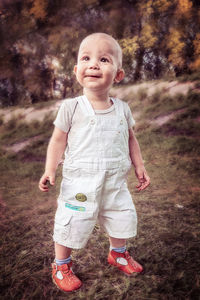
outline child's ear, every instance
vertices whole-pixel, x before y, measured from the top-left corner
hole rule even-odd
[[[119,69],[117,72],[116,76],[114,80],[114,82],[118,83],[123,80],[123,79],[125,75],[125,73],[123,69]]]
[[[75,65],[74,68],[74,70],[73,70],[76,75],[77,71],[77,65]]]

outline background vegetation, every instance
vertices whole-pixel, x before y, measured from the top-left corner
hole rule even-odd
[[[119,0],[112,1],[96,0],[71,1],[67,0],[3,0],[0,4],[0,38],[1,42],[0,53],[0,105],[5,106],[19,104],[33,103],[52,99],[69,97],[79,90],[74,80],[72,70],[76,60],[76,54],[80,40],[88,34],[94,32],[106,32],[114,36],[122,46],[124,54],[124,67],[126,71],[126,82],[133,82],[143,79],[153,79],[165,77],[174,77],[195,72],[200,69],[200,2],[196,0]]]

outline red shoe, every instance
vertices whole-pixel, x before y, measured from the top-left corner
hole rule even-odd
[[[112,265],[117,267],[118,269],[122,271],[127,275],[129,276],[133,274],[134,273],[139,273],[143,271],[143,267],[132,258],[127,251],[123,253],[118,253],[113,250],[109,252],[108,259],[108,263]]]
[[[69,264],[65,264],[58,266],[55,262],[53,263],[52,264],[52,277],[53,281],[59,289],[65,292],[70,292],[75,290],[81,287],[82,283],[79,279],[73,272],[71,266],[72,266],[72,262]]]

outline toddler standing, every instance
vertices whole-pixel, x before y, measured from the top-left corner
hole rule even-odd
[[[48,181],[54,186],[56,169],[65,151],[65,157],[63,168],[63,176],[55,219],[53,239],[55,243],[55,260],[52,266],[52,275],[54,283],[63,291],[72,291],[78,289],[82,284],[80,280],[72,271],[71,249],[84,248],[97,221],[108,234],[110,243],[110,250],[108,256],[108,263],[119,269],[127,275],[142,271],[143,267],[131,257],[126,249],[126,239],[136,236],[137,226],[137,217],[135,209],[126,181],[127,174],[133,164],[139,183],[137,187],[139,192],[149,186],[150,180],[144,166],[138,142],[132,129],[134,122],[131,112],[127,104],[118,99],[109,97],[109,92],[114,82],[119,83],[124,77],[124,72],[122,68],[122,51],[116,40],[105,33],[95,33],[86,37],[81,43],[78,54],[77,64],[74,68],[77,80],[83,88],[83,96],[63,101],[54,123],[55,127],[48,146],[45,171],[39,182],[40,191],[48,192]]]

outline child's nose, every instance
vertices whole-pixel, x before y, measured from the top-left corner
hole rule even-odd
[[[99,65],[97,60],[91,60],[90,63],[89,68],[92,69],[99,69]]]

